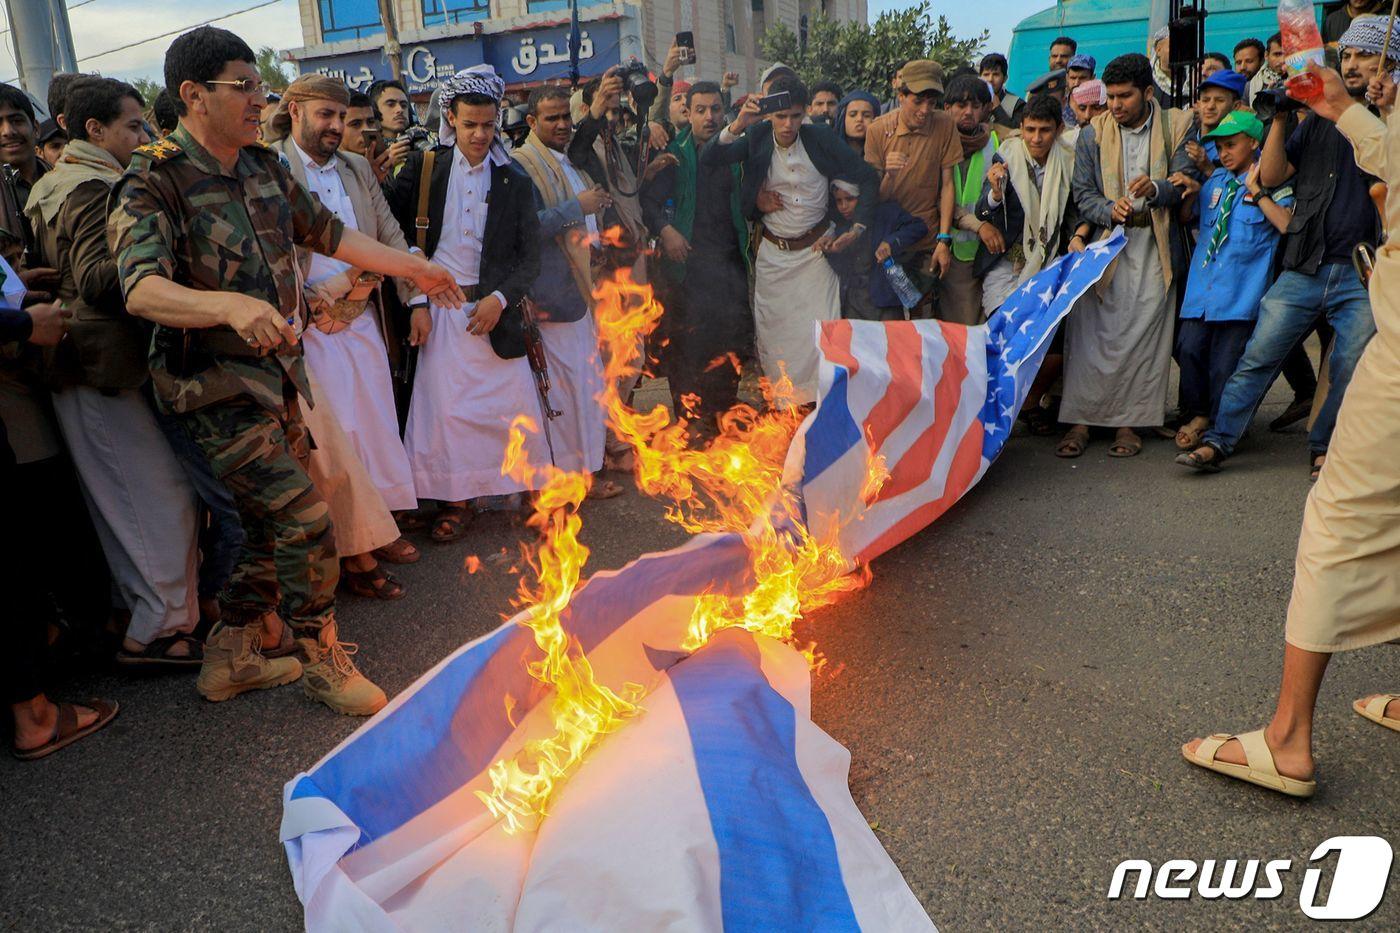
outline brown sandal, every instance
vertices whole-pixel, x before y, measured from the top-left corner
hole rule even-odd
[[[1122,440],[1116,437],[1108,451],[1108,456],[1112,458],[1129,458],[1139,455],[1143,448],[1143,442],[1141,436],[1134,435],[1132,440]]]
[[[15,758],[24,761],[31,761],[43,758],[103,728],[113,720],[119,711],[119,704],[115,701],[91,699],[81,704],[59,703],[55,727],[48,741],[34,748],[22,749],[12,746],[11,752]],[[78,708],[93,709],[97,715],[93,722],[85,726],[78,726]]]
[[[622,486],[610,480],[596,479],[586,495],[588,499],[596,500],[609,499],[620,495],[625,491]]]
[[[1055,456],[1062,458],[1076,458],[1082,455],[1087,448],[1089,441],[1088,432],[1072,429],[1061,438],[1055,449]]]
[[[421,557],[421,552],[414,544],[401,537],[382,547],[373,550],[372,555],[379,560],[393,564],[402,565],[416,563]]]
[[[472,520],[473,514],[466,506],[449,506],[442,509],[434,519],[430,538],[437,543],[448,543],[458,540],[464,535]]]
[[[352,594],[362,597],[390,601],[402,598],[406,593],[406,588],[380,565],[376,565],[373,569],[365,571],[352,571],[342,567],[341,582]]]

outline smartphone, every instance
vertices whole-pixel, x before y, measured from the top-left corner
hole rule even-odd
[[[675,44],[682,49],[681,57],[684,63],[694,63],[696,60],[696,54],[694,42],[694,36],[692,31],[685,31],[676,33],[675,38]]]
[[[364,130],[363,136],[366,154],[368,159],[372,162],[379,157],[383,153],[384,149],[383,141],[379,131]]]
[[[769,114],[786,110],[791,107],[791,94],[786,90],[761,97],[758,102],[759,114]]]

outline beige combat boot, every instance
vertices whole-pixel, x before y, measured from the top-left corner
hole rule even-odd
[[[261,654],[261,633],[258,624],[234,627],[221,626],[212,633],[205,644],[203,661],[196,683],[199,693],[209,701],[223,701],[247,691],[274,687],[293,682],[303,675],[302,664],[294,657],[268,659]]]
[[[301,637],[296,640],[306,659],[303,687],[307,696],[325,704],[337,712],[345,715],[366,716],[372,715],[387,705],[387,698],[382,690],[357,670],[351,658],[358,648],[355,644],[339,642],[334,622],[323,626],[317,639]]]

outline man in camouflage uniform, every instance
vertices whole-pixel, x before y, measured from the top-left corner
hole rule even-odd
[[[359,268],[411,279],[434,299],[459,304],[463,298],[451,275],[422,257],[394,250],[345,226],[296,182],[274,153],[256,142],[265,92],[248,45],[228,31],[206,26],[181,36],[171,46],[165,61],[165,82],[182,115],[180,126],[166,139],[138,150],[116,191],[108,229],[129,311],[158,325],[151,355],[152,379],[160,405],[181,419],[235,499],[247,536],[240,564],[222,598],[223,623],[210,634],[197,687],[208,700],[295,681],[304,672],[297,658],[262,656],[260,618],[278,611],[295,634],[305,667],[305,693],[344,714],[371,715],[387,702],[383,692],[356,669],[337,637],[333,605],[338,565],[326,506],[305,472],[309,443],[297,396],[312,400],[295,328],[299,325],[301,291],[295,264],[295,245],[333,256]]]

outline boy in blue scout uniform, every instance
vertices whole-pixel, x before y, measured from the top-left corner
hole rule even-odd
[[[1291,218],[1293,198],[1291,187],[1268,191],[1260,185],[1257,147],[1263,135],[1263,123],[1251,111],[1233,110],[1203,137],[1214,144],[1221,164],[1202,185],[1198,197],[1182,211],[1200,215],[1199,232],[1188,275],[1177,347],[1186,420],[1176,435],[1177,446],[1185,451],[1194,450],[1213,419],[1225,384],[1236,367],[1257,319],[1259,303],[1271,284],[1276,250]]]

